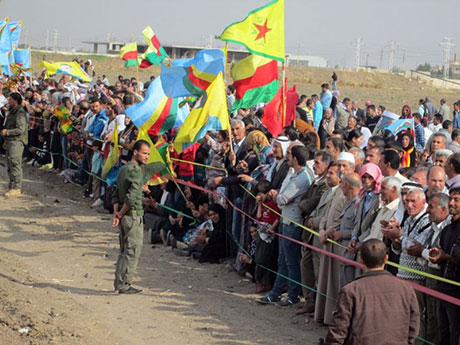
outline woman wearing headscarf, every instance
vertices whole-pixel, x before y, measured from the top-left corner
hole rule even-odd
[[[410,118],[408,119],[412,118],[412,116],[411,107],[408,105],[404,105],[402,109],[402,113],[401,118]]]
[[[246,173],[238,175],[241,184],[254,193],[256,185],[260,180],[267,179],[273,162],[275,158],[272,151],[272,148],[264,134],[258,130],[254,130],[249,133],[246,140],[246,145],[249,153],[253,152],[257,156],[258,165],[250,174]],[[240,238],[240,245],[247,250],[251,240],[248,226],[250,221],[247,217],[243,215],[242,218]],[[255,200],[249,193],[245,193],[243,197],[242,210],[249,214],[253,214],[256,208]],[[235,266],[235,268],[238,272],[242,267],[242,263],[238,254]]]
[[[208,214],[212,224],[212,230],[210,229],[205,230],[203,234],[200,238],[204,245],[201,256],[199,254],[199,262],[219,263],[220,259],[227,257],[227,252],[226,248],[228,248],[227,244],[226,223],[225,215],[226,211],[220,204],[210,204]]]
[[[331,108],[328,108],[324,110],[324,115],[319,127],[318,134],[320,138],[321,148],[324,148],[328,139],[332,134],[334,131],[336,127],[336,121],[334,117],[333,118],[333,113]]]
[[[403,156],[401,160],[401,164],[403,168],[411,167],[415,167],[416,163],[416,151],[414,145],[414,141],[413,137],[410,133],[406,132],[405,132],[399,137],[398,142],[401,146],[403,150]]]
[[[246,141],[246,145],[248,152],[253,152],[257,157],[260,164],[266,164],[269,157],[269,153],[271,153],[271,148],[270,144],[268,140],[261,130],[252,130],[247,136]]]

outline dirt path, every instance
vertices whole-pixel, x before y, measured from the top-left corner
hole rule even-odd
[[[234,273],[228,272],[224,265],[199,264],[191,259],[175,256],[168,247],[145,244],[135,284],[144,289],[143,294],[133,296],[117,295],[112,292],[113,271],[118,251],[117,233],[111,229],[109,215],[100,214],[88,207],[88,201],[81,198],[83,188],[61,182],[55,175],[27,166],[25,173],[24,196],[12,199],[0,198],[0,343],[9,345],[24,344],[79,344],[104,345],[127,344],[131,345],[154,344],[317,344],[318,338],[324,336],[326,329],[303,317],[294,317],[295,307],[285,309],[272,306],[259,306],[254,303],[253,284]],[[6,169],[0,165],[1,182],[6,181]]]

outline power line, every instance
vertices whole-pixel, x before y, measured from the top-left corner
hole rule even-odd
[[[445,37],[444,40],[439,44],[443,47],[443,51],[445,55],[444,74],[444,79],[448,79],[449,78],[450,64],[450,57],[451,47],[455,46],[456,45],[452,43],[453,38]]]

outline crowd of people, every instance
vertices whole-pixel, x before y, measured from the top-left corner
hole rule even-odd
[[[144,184],[142,202],[137,209],[124,211],[142,217],[152,239],[173,247],[174,254],[192,257],[200,262],[221,263],[254,282],[255,293],[265,294],[255,302],[283,307],[298,305],[297,314],[311,314],[317,322],[335,326],[326,341],[331,344],[346,343],[347,334],[339,329],[350,325],[345,322],[337,323],[337,302],[348,303],[338,292],[362,274],[362,270],[348,261],[341,261],[317,249],[369,266],[369,248],[388,255],[390,261],[401,266],[378,263],[392,275],[460,299],[460,286],[432,277],[436,276],[460,283],[460,101],[454,103],[452,112],[443,98],[438,110],[428,97],[419,101],[416,113],[407,105],[402,106],[401,117],[414,120],[414,128],[394,134],[381,125],[386,109],[367,101],[364,108],[348,97],[341,98],[334,72],[332,91],[325,82],[319,94],[300,96],[297,108],[297,118],[275,138],[262,124],[264,105],[230,112],[231,131],[208,132],[204,138],[181,153],[170,152],[176,178],[157,185]],[[92,84],[82,83],[63,74],[58,80],[42,76],[32,79],[26,78],[8,90],[9,97],[2,100],[1,140],[7,155],[10,182],[7,197],[20,195],[22,180],[21,162],[61,175],[65,181],[82,185],[92,207],[111,212],[123,222],[118,209],[119,187],[116,174],[103,174],[104,163],[111,149],[112,132],[117,128],[121,152],[120,165],[143,164],[146,152],[137,141],[138,130],[125,113],[126,108],[141,101],[153,77],[146,83],[120,76],[111,85],[105,75]],[[401,343],[459,344],[460,307],[415,290],[419,313],[408,329],[394,333],[408,338]],[[159,137],[151,137],[152,142],[173,142],[177,128]],[[116,287],[119,291],[128,291],[130,283],[117,276]],[[235,90],[230,84],[227,89],[228,108],[232,109]],[[404,324],[404,314],[392,313],[392,324]],[[387,294],[378,303],[391,305],[392,297]],[[360,334],[353,334],[354,343],[370,343],[360,339]],[[369,287],[352,293],[374,293]],[[370,240],[383,241],[384,247],[373,241],[373,247],[366,244]],[[125,254],[139,258],[138,252]],[[130,178],[126,168],[122,173]]]

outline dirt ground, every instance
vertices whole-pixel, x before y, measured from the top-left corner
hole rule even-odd
[[[0,344],[16,345],[23,344],[39,345],[46,344],[64,345],[85,344],[97,345],[188,344],[317,344],[319,337],[323,337],[328,330],[305,317],[294,317],[296,307],[259,306],[255,303],[254,284],[229,271],[223,265],[200,264],[188,258],[174,256],[170,248],[145,243],[135,284],[145,291],[139,295],[117,295],[112,290],[113,271],[118,251],[117,232],[111,229],[109,215],[99,213],[89,207],[89,201],[82,198],[82,187],[63,183],[56,175],[27,166],[24,175],[24,195],[17,198],[0,197]],[[7,181],[5,163],[2,158],[0,170],[2,184]]]

